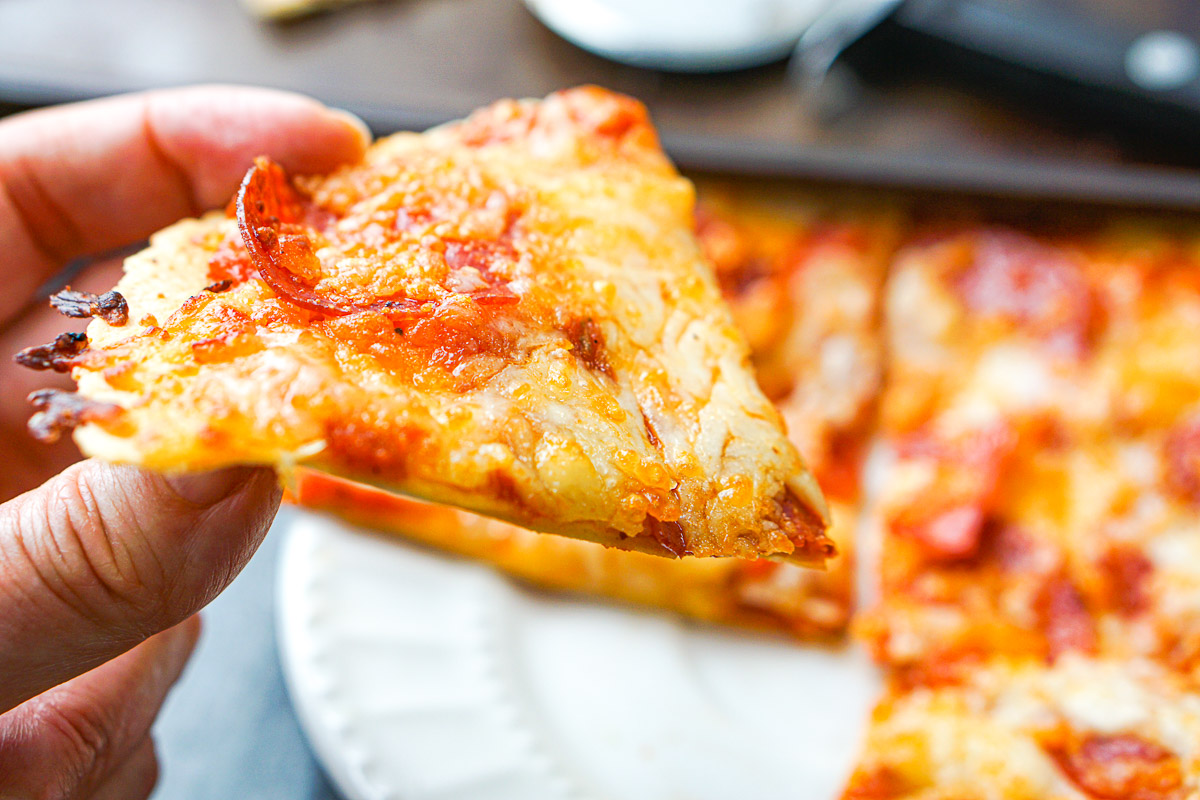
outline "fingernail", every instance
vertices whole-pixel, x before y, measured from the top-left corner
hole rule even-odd
[[[352,112],[338,108],[329,108],[330,112],[355,132],[365,146],[370,144],[373,139],[373,135],[369,127],[366,122]]]
[[[258,471],[253,467],[234,467],[209,472],[184,474],[166,477],[166,481],[175,493],[183,499],[193,504],[201,506],[212,505],[228,496],[251,480]]]

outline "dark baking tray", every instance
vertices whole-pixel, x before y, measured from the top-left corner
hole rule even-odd
[[[255,20],[234,0],[3,0],[0,4],[0,100],[29,106],[135,89],[210,81],[257,84],[298,90],[361,114],[378,132],[423,127],[456,117],[499,96],[539,96],[561,87],[593,82],[632,94],[648,103],[670,153],[684,168],[1004,196],[1200,209],[1200,155],[1159,150],[1152,143],[1130,148],[1105,131],[1008,105],[969,86],[897,66],[866,86],[850,109],[831,120],[815,112],[779,65],[719,76],[671,75],[614,64],[577,49],[548,31],[515,0],[380,0],[284,24]]]

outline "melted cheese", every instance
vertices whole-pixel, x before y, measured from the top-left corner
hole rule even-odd
[[[533,533],[473,515],[381,495],[366,488],[306,472],[298,484],[298,502],[420,542],[485,561],[517,577],[541,586],[647,605],[722,624],[779,630],[797,637],[825,636],[842,631],[851,612],[853,570],[852,531],[856,523],[858,445],[866,434],[864,427],[881,378],[882,362],[876,321],[884,262],[879,243],[888,240],[891,224],[887,217],[860,221],[847,208],[817,210],[814,199],[803,195],[775,196],[767,209],[759,186],[705,185],[701,191],[701,242],[717,266],[722,288],[738,323],[754,330],[760,322],[752,311],[766,304],[777,312],[768,322],[778,331],[770,336],[753,338],[752,359],[772,372],[765,376],[788,424],[790,435],[810,460],[833,504],[831,534],[841,553],[823,573],[759,560],[681,560],[672,562]],[[841,240],[806,246],[831,226],[847,233]],[[753,284],[731,277],[754,269]],[[856,240],[873,244],[867,248],[852,246]],[[782,243],[805,245],[798,250]]]
[[[691,230],[693,190],[663,156],[641,105],[597,89],[579,89],[534,102],[502,102],[464,121],[423,134],[400,134],[373,145],[363,162],[327,176],[299,179],[299,200],[280,182],[247,180],[256,202],[281,203],[271,243],[291,274],[239,252],[239,242],[263,242],[265,234],[216,215],[179,224],[153,237],[150,249],[128,260],[121,284],[135,321],[150,314],[162,324],[146,331],[91,324],[92,349],[74,373],[84,394],[125,408],[117,422],[86,425],[75,436],[85,453],[164,470],[205,469],[233,463],[309,464],[330,472],[555,532],[661,555],[778,555],[820,563],[829,553],[823,498],[752,375],[746,342],[736,330]],[[318,301],[305,306],[282,290],[281,277]],[[219,295],[201,290],[216,277],[232,276],[235,285]]]

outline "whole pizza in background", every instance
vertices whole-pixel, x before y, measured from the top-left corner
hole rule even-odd
[[[1008,228],[974,226],[915,237],[894,256],[885,289],[884,338],[890,358],[878,429],[895,458],[881,489],[879,512],[884,520],[880,602],[859,616],[858,630],[893,676],[889,695],[878,708],[861,767],[846,794],[855,798],[1030,797],[1181,798],[1194,796],[1200,781],[1200,698],[1196,684],[1200,637],[1200,357],[1200,233],[1194,225],[1129,218],[1074,233],[1032,234]]]
[[[529,533],[514,527],[304,474],[299,483],[298,501],[430,545],[485,560],[533,584],[658,607],[707,621],[829,639],[853,630],[889,671],[890,689],[878,707],[846,798],[1181,798],[1193,796],[1200,778],[1200,690],[1195,681],[1200,638],[1200,311],[1200,228],[1186,221],[1109,214],[1048,226],[959,207],[953,212],[818,190],[700,180],[698,230],[736,320],[751,343],[761,386],[779,407],[832,505],[834,538],[842,554],[821,574],[767,561],[655,559]],[[854,611],[854,536],[862,513],[883,520],[877,599]],[[862,459],[873,444],[884,454],[881,484],[871,509],[862,509]]]

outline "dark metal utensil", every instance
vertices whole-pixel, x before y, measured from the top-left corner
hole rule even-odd
[[[840,56],[857,42],[870,38],[873,47],[885,43],[893,57],[929,62],[937,59],[942,69],[958,71],[990,89],[1017,94],[1037,102],[1060,104],[1067,110],[1083,109],[1101,118],[1175,139],[1200,137],[1200,15],[1191,29],[1183,25],[1156,28],[1151,15],[1104,13],[1103,8],[1052,0],[843,0],[833,4],[801,37],[791,64],[794,76],[811,91],[835,74]],[[1183,0],[1174,1],[1182,13],[1167,16],[1185,20]]]

